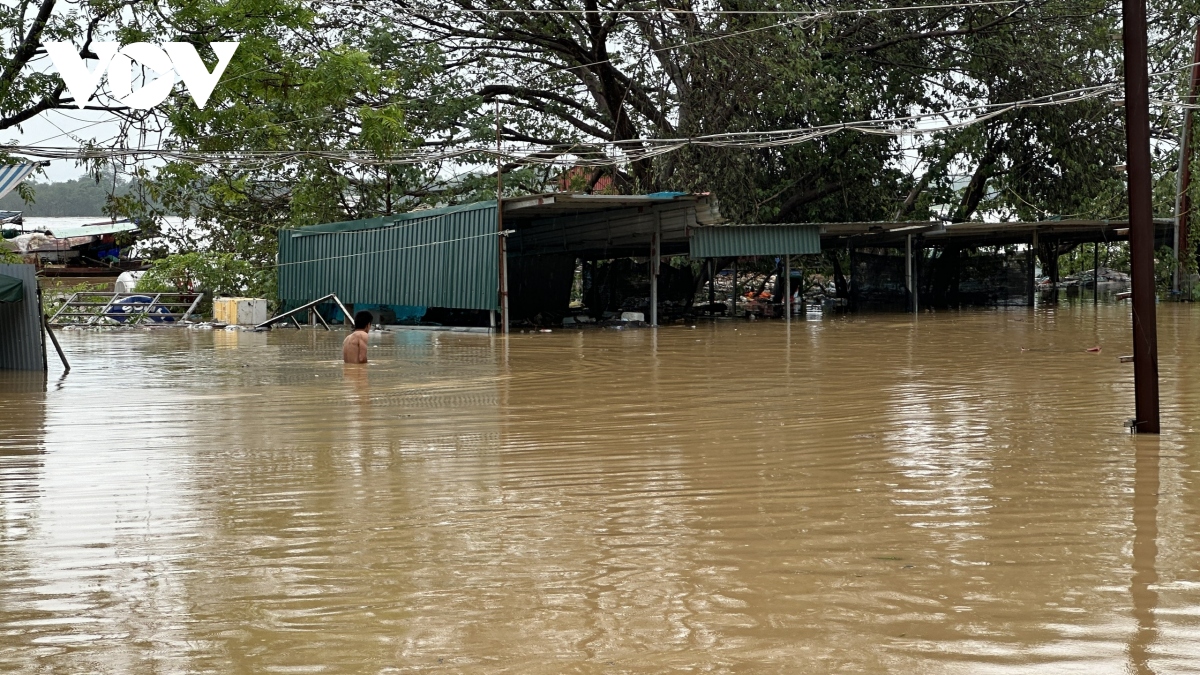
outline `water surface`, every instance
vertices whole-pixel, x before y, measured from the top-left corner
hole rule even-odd
[[[468,334],[406,333],[375,336],[367,367],[342,366],[339,333],[283,330],[267,334],[162,330],[62,333],[74,370],[65,377],[0,376],[0,671],[77,673],[794,673],[798,672],[1009,673],[1017,672],[1176,673],[1200,671],[1199,433],[1200,312],[1188,306],[1159,306],[1164,436],[1132,438],[1121,424],[1132,415],[1132,367],[1116,358],[1130,352],[1127,306],[1087,304],[1044,309],[862,317],[798,323],[724,323],[652,330],[534,333],[504,339]]]

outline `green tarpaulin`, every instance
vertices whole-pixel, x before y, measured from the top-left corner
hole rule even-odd
[[[24,300],[24,291],[22,279],[0,274],[0,302],[17,302]]]

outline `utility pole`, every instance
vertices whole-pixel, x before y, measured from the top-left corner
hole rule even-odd
[[[1185,107],[1180,139],[1180,159],[1177,174],[1177,185],[1174,251],[1176,259],[1176,266],[1173,278],[1173,290],[1177,292],[1181,290],[1180,274],[1184,265],[1185,257],[1189,255],[1191,202],[1190,194],[1193,136],[1192,132],[1193,112],[1190,107]],[[1197,92],[1200,87],[1200,23],[1195,27],[1195,42],[1190,69],[1191,73],[1189,91],[1185,101],[1188,106],[1195,105],[1197,98]]]
[[[497,215],[498,237],[499,275],[499,289],[502,333],[508,335],[510,326],[507,267],[506,235],[504,233],[503,214],[503,181],[502,177],[503,163],[503,156],[501,140],[501,128],[500,103],[497,97],[495,101],[496,135],[497,147]]]
[[[1132,306],[1136,417],[1134,427],[1137,432],[1156,434],[1160,432],[1154,263],[1154,224],[1152,214],[1152,191],[1149,115],[1146,0],[1122,0],[1125,77],[1125,94],[1132,299]]]

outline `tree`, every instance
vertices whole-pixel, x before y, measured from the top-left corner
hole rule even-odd
[[[858,12],[844,0],[810,3],[773,3],[770,8],[795,14],[737,13],[744,5],[583,0],[580,4],[541,0],[457,0],[436,5],[398,0],[370,5],[370,11],[409,27],[446,51],[449,73],[472,85],[480,103],[458,126],[469,131],[472,118],[488,117],[492,100],[504,104],[506,141],[532,144],[545,155],[569,155],[603,142],[636,149],[639,140],[810,127],[1019,100],[1112,81],[1120,45],[1111,39],[1118,12],[1106,1],[1039,0],[999,5],[921,7],[916,3]],[[921,163],[911,171],[913,152],[894,137],[834,133],[801,145],[753,150],[698,148],[595,170],[589,183],[608,173],[623,191],[651,191],[666,188],[716,190],[726,212],[736,219],[810,221],[927,217],[937,205],[946,205],[948,218],[968,219],[985,210],[1018,216],[1085,212],[1087,196],[1111,189],[1120,146],[1119,111],[1097,98],[1077,105],[1013,111],[984,124],[927,138],[919,150]]]
[[[201,46],[216,40],[241,40],[241,45],[205,109],[199,111],[187,97],[175,96],[164,109],[172,129],[171,148],[215,157],[210,162],[172,161],[153,173],[134,167],[147,191],[119,200],[114,207],[123,213],[161,222],[166,213],[191,216],[195,225],[184,232],[164,232],[165,243],[175,250],[209,249],[236,253],[264,263],[273,259],[275,234],[279,228],[370,217],[408,210],[430,195],[437,182],[438,166],[389,165],[388,160],[404,150],[423,146],[422,129],[436,129],[445,90],[422,85],[438,67],[438,51],[429,47],[413,48],[393,26],[380,24],[364,32],[340,18],[320,17],[297,3],[259,0],[254,7],[193,3],[171,15],[175,29]],[[345,162],[319,153],[356,152],[359,162]],[[294,156],[255,159],[261,153],[296,152]]]

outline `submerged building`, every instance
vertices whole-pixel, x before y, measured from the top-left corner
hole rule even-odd
[[[278,295],[285,309],[332,294],[355,308],[385,308],[395,314],[434,309],[456,313],[459,321],[503,320],[505,310],[515,320],[567,313],[578,264],[627,258],[645,258],[651,300],[648,321],[655,324],[662,259],[678,255],[695,258],[819,254],[818,227],[805,225],[733,225],[722,220],[714,197],[703,194],[665,193],[626,196],[555,193],[505,199],[501,212],[495,200],[362,220],[312,226],[279,232]]]
[[[1051,220],[1031,223],[884,222],[804,224],[737,224],[725,222],[712,195],[671,192],[641,195],[544,194],[490,201],[279,231],[278,296],[285,310],[334,294],[352,311],[371,308],[392,322],[424,320],[458,325],[503,326],[506,320],[554,323],[568,314],[574,286],[582,275],[583,295],[592,309],[616,309],[622,297],[641,294],[647,322],[656,324],[665,303],[691,303],[701,289],[689,265],[684,269],[668,265],[672,256],[707,261],[701,282],[746,258],[773,257],[790,282],[790,257],[827,252],[835,269],[837,293],[850,306],[917,310],[920,306],[1034,305],[1039,255],[1046,261],[1047,276],[1057,281],[1055,262],[1061,249],[1085,242],[1116,242],[1127,238],[1126,221]],[[1158,221],[1159,239],[1167,240],[1172,221]],[[341,309],[331,305],[328,310],[336,321]]]

